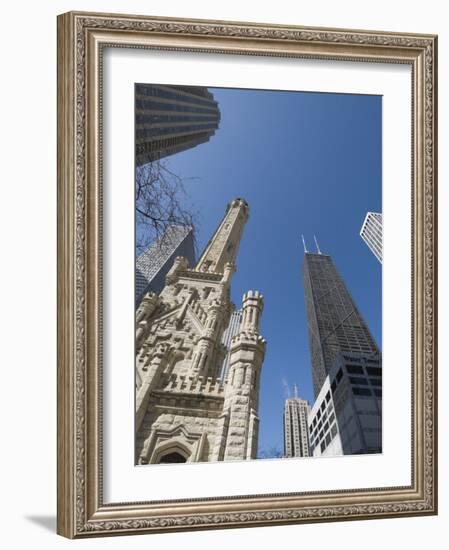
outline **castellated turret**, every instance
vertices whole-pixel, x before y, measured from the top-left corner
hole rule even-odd
[[[258,332],[260,319],[263,308],[263,296],[257,291],[248,291],[243,297],[242,304],[243,302],[242,328],[254,332]]]
[[[259,333],[259,324],[263,307],[263,296],[257,291],[249,291],[243,295],[242,306],[243,313],[242,317],[241,330],[232,340],[230,352],[230,362],[228,378],[225,393],[225,408],[229,413],[229,423],[230,427],[224,460],[242,459],[253,458],[257,453],[258,431],[259,422],[258,409],[260,378],[260,374],[265,353],[266,341]]]
[[[265,349],[265,341],[258,332],[263,306],[263,296],[257,291],[249,291],[243,297],[243,315],[240,331],[231,342],[229,374],[225,383],[220,378],[220,370],[226,350],[221,341],[235,307],[230,300],[231,280],[236,268],[237,253],[245,224],[249,217],[249,206],[243,199],[239,198],[229,203],[224,216],[215,233],[207,245],[196,266],[189,266],[185,258],[177,257],[166,277],[166,284],[160,295],[150,294],[145,296],[136,314],[136,462],[140,464],[175,462],[213,461],[255,458],[257,452],[259,380]]]

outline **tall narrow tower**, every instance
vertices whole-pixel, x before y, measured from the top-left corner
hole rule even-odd
[[[264,298],[256,291],[245,294],[243,301],[243,319],[240,332],[233,338],[230,351],[229,383],[220,384],[220,372],[226,350],[222,343],[222,338],[234,307],[230,300],[230,287],[239,245],[248,216],[248,204],[242,199],[235,199],[229,204],[223,219],[195,267],[190,267],[184,257],[177,257],[166,277],[166,284],[159,296],[150,293],[146,295],[137,311],[136,354],[136,461],[141,464],[167,462],[210,461],[255,458],[257,450],[258,404],[259,379],[265,348],[265,340],[259,335],[258,328]]]
[[[285,401],[284,410],[284,454],[286,458],[295,457],[310,457],[308,416],[310,411],[310,407],[307,401],[298,397],[296,393],[294,397],[290,397]]]
[[[379,354],[379,350],[364,320],[358,310],[346,286],[336,269],[330,256],[319,253],[305,253],[303,269],[309,340],[311,354],[313,383],[315,398],[317,397],[326,378],[340,353],[347,352],[353,352],[366,356]]]

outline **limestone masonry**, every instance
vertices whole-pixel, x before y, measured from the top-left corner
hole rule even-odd
[[[264,357],[266,342],[259,333],[259,324],[263,307],[263,296],[257,291],[248,291],[243,297],[240,330],[231,340],[228,376],[225,381],[219,380],[226,350],[222,338],[235,308],[230,299],[230,287],[239,245],[249,213],[248,204],[243,199],[236,199],[229,204],[223,219],[195,267],[189,265],[185,258],[177,257],[166,277],[166,284],[160,294],[147,293],[136,312],[136,460],[137,464],[255,459],[257,451],[259,417],[258,408],[260,374]]]

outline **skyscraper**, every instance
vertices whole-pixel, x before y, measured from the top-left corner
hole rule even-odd
[[[376,257],[381,264],[382,262],[382,213],[367,212],[366,216],[359,234]]]
[[[382,451],[382,365],[380,352],[367,326],[330,257],[322,254],[318,248],[318,253],[312,254],[306,251],[304,261],[304,280],[315,402],[309,414],[310,453],[314,456],[334,456],[344,454],[356,454],[377,453]]]
[[[218,127],[220,116],[219,107],[212,94],[204,87],[143,84],[135,84],[135,128],[136,166],[138,167],[208,141]]]
[[[311,356],[313,384],[315,398],[318,396],[325,380],[340,353],[350,352],[369,357],[379,354],[379,350],[368,328],[343,281],[336,269],[330,256],[319,253],[306,253],[304,259],[303,269],[309,340]]]
[[[158,293],[162,290],[165,284],[165,277],[172,266],[174,259],[178,256],[184,256],[192,267],[195,263],[195,257],[193,233],[193,228],[177,225],[172,225],[167,228],[163,235],[149,246],[145,252],[138,256],[136,260],[135,277],[135,296],[136,306],[138,306],[141,300],[146,293],[150,291]]]
[[[284,411],[284,456],[288,458],[295,457],[310,457],[308,417],[310,411],[310,407],[307,401],[296,396],[292,398],[288,398],[285,402]]]

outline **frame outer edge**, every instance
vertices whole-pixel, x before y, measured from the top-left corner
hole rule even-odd
[[[254,23],[220,22],[81,12],[69,12],[58,17],[58,493],[57,533],[69,538],[199,529],[212,529],[248,526],[347,520],[437,514],[436,364],[437,336],[436,210],[437,114],[437,37],[385,32],[323,29]],[[91,322],[96,306],[90,302],[96,295],[89,292],[89,283],[92,279],[92,262],[95,251],[89,250],[88,239],[95,237],[95,220],[92,216],[92,205],[84,201],[95,197],[94,188],[84,186],[93,175],[86,164],[86,155],[96,134],[84,126],[91,121],[92,104],[85,102],[86,83],[92,82],[92,73],[84,70],[86,55],[86,29],[91,28],[123,33],[128,22],[131,32],[150,31],[172,36],[187,34],[193,39],[204,35],[243,38],[242,43],[251,40],[299,41],[310,44],[322,42],[336,48],[339,42],[373,47],[373,52],[388,46],[399,57],[414,49],[416,56],[418,49],[429,64],[429,72],[425,71],[424,86],[419,88],[426,132],[420,136],[424,142],[419,149],[427,170],[419,169],[426,185],[421,190],[428,205],[420,207],[424,232],[422,244],[427,250],[427,255],[420,249],[425,266],[422,291],[428,306],[424,313],[427,332],[420,352],[422,362],[429,358],[426,391],[418,396],[423,444],[416,464],[419,468],[419,495],[404,503],[397,501],[375,504],[355,504],[351,507],[335,505],[321,516],[318,508],[309,510],[311,515],[293,509],[291,516],[284,510],[245,512],[238,511],[193,515],[131,518],[122,510],[116,518],[111,516],[97,522],[91,514],[101,502],[101,488],[97,487],[98,477],[89,470],[98,457],[91,445],[98,434],[92,410],[97,398],[85,383],[99,383],[93,372],[91,338],[95,339],[95,328]],[[123,19],[117,26],[104,24],[113,19]],[[77,77],[81,77],[82,85],[77,85]],[[364,35],[359,43],[358,32]],[[100,25],[98,17],[105,20]],[[426,98],[428,110],[424,107]]]
[[[72,15],[64,13],[57,18],[57,157],[57,345],[57,432],[58,436],[57,449],[57,533],[65,537],[71,538],[75,537],[75,492],[74,475],[75,467],[74,454],[76,433],[74,419],[74,398],[75,354],[76,340],[74,332],[74,297],[76,290],[74,278],[74,227],[75,213],[74,209],[75,175],[73,165],[75,144],[74,133],[74,60],[72,44],[74,35]]]
[[[433,293],[432,297],[433,309],[433,321],[432,325],[433,331],[433,388],[432,386],[433,404],[432,414],[433,422],[433,506],[434,515],[438,515],[439,506],[438,461],[438,37],[436,34],[433,38],[432,62],[433,60],[432,117],[433,122],[432,133],[433,155],[432,159],[433,175],[433,230],[432,234],[433,240]]]

